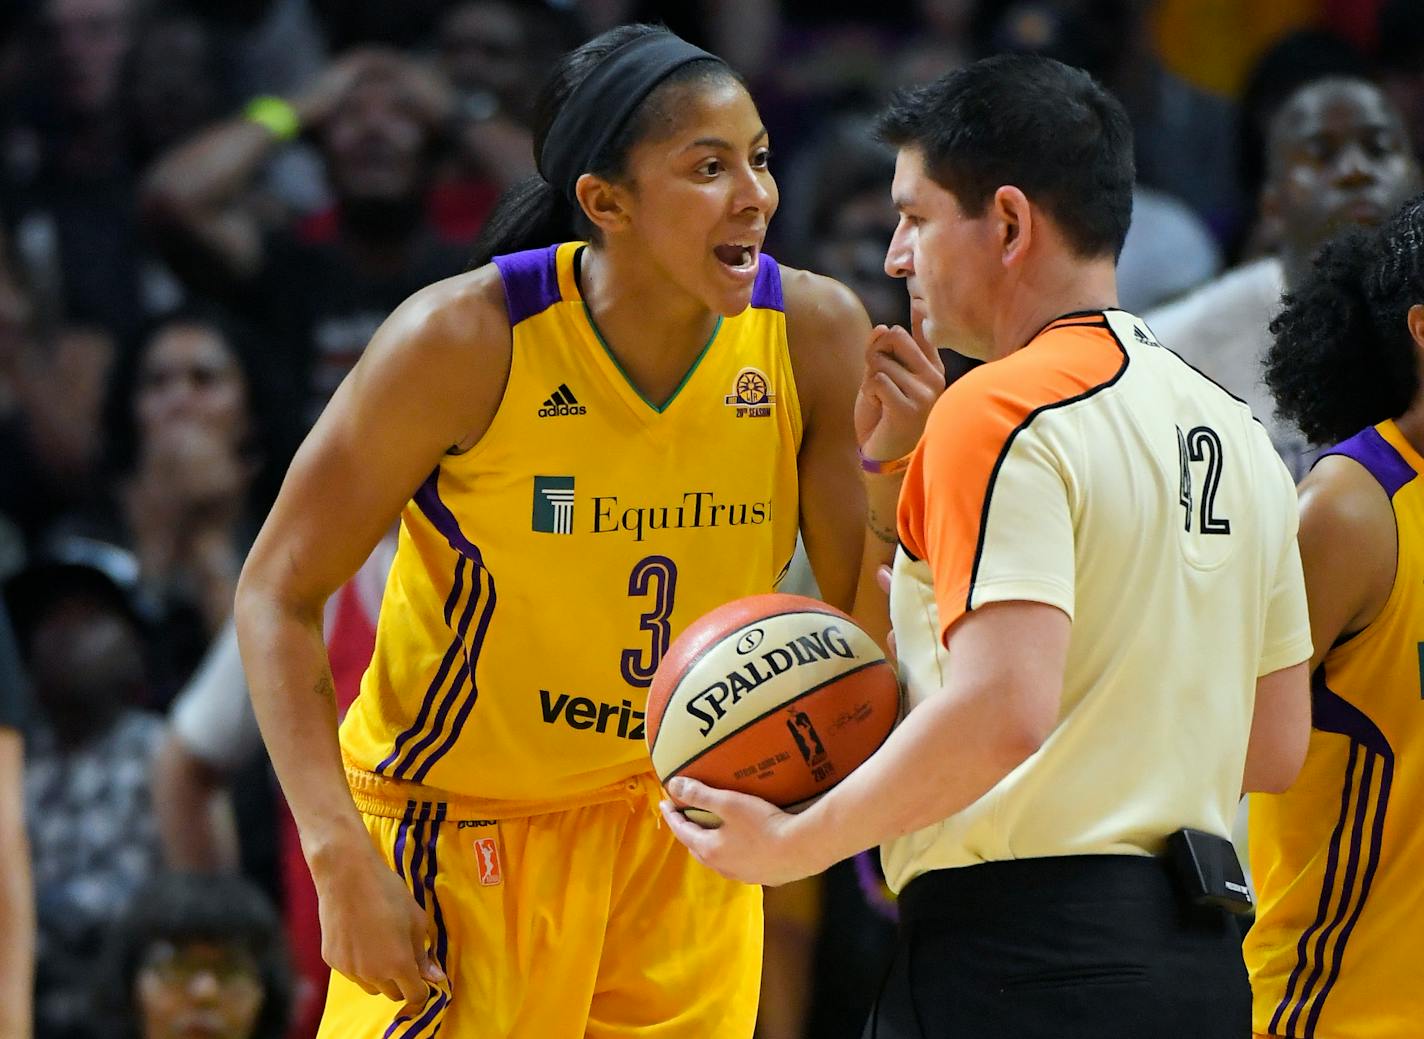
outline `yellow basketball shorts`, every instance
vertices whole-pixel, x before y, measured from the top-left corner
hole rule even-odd
[[[432,991],[420,1012],[398,1017],[401,1005],[366,992],[334,971],[318,1039],[434,1039],[505,1039],[612,1039],[620,1036],[653,1039],[751,1039],[755,1022],[760,980],[763,927],[761,888],[732,882],[695,862],[662,823],[656,805],[659,789],[650,776],[621,783],[617,800],[519,818],[495,820],[464,818],[446,802],[408,800],[398,817],[364,814],[371,837],[432,919],[435,940],[431,952],[450,980],[449,991]]]

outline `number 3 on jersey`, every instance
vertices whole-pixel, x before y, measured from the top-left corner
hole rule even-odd
[[[650,646],[646,649],[623,649],[621,659],[621,671],[623,679],[634,687],[646,688],[650,685],[657,668],[671,641],[670,618],[672,613],[676,588],[677,570],[674,562],[665,556],[653,555],[640,560],[633,568],[628,583],[628,595],[651,597],[651,607],[640,617],[640,630],[650,633]]]
[[[1215,499],[1224,463],[1224,451],[1219,435],[1211,427],[1197,426],[1184,434],[1179,426],[1176,430],[1179,450],[1180,484],[1179,502],[1184,510],[1184,529],[1189,533],[1193,530],[1194,504],[1192,463],[1206,463],[1206,471],[1203,477],[1198,530],[1204,534],[1231,534],[1230,520],[1215,514]]]

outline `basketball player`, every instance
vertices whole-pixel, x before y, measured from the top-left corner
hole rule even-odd
[[[541,178],[512,191],[489,221],[479,269],[420,291],[389,318],[304,445],[243,572],[236,617],[259,724],[290,802],[318,891],[325,957],[335,969],[321,1035],[456,1039],[750,1035],[755,1015],[762,929],[760,892],[696,864],[660,824],[642,733],[646,689],[671,638],[688,622],[731,598],[771,590],[790,558],[799,524],[825,598],[875,613],[873,567],[891,553],[867,528],[889,526],[899,476],[858,471],[856,435],[871,471],[913,446],[943,375],[903,331],[872,330],[861,306],[838,282],[780,267],[760,249],[777,201],[764,126],[746,90],[724,63],[661,29],[615,28],[562,59],[540,97],[535,150]],[[337,737],[319,621],[323,601],[353,571],[398,514],[402,525],[370,669]]]
[[[1424,348],[1424,197],[1416,197],[1379,231],[1359,232],[1328,245],[1271,327],[1275,339],[1267,359],[1267,380],[1282,412],[1317,443],[1333,444],[1302,483],[1300,541],[1311,618],[1313,729],[1302,775],[1286,793],[1251,798],[1250,844],[1260,908],[1244,947],[1254,994],[1254,1029],[1259,1036],[1394,1039],[1418,1035],[1424,1016],[1424,994],[1415,981],[1424,946],[1424,840],[1412,800],[1424,788],[1421,653],[1424,623],[1424,398],[1418,369]]]
[[[1306,665],[1310,650],[1291,478],[1249,409],[1185,365],[1136,318],[1117,309],[1114,263],[1129,222],[1133,179],[1131,131],[1123,107],[1083,72],[1047,59],[1003,56],[980,61],[899,99],[881,119],[881,134],[899,149],[892,195],[901,213],[885,268],[905,280],[928,339],[987,361],[954,383],[935,406],[902,488],[890,610],[910,712],[877,753],[802,815],[786,815],[757,799],[674,780],[670,794],[723,817],[721,830],[702,830],[665,805],[668,822],[701,859],[733,877],[772,883],[807,874],[876,842],[900,902],[903,941],[866,1033],[879,1039],[963,1036],[1196,1038],[1247,1034],[1251,1005],[1237,927],[1222,909],[1196,904],[1224,892],[1175,885],[1166,852],[1186,839],[1217,867],[1236,866],[1227,836],[1241,788],[1282,790],[1298,771],[1308,733]]]

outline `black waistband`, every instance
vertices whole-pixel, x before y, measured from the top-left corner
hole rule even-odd
[[[1178,894],[1165,859],[1135,855],[1088,855],[1005,860],[927,872],[913,879],[900,894],[899,903],[902,919],[976,920],[1010,911],[1031,911],[1035,906],[1090,905],[1120,905],[1133,902],[1165,905],[1177,902]]]

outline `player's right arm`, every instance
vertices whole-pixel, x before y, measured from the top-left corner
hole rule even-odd
[[[1393,587],[1397,555],[1395,520],[1389,501],[1374,478],[1359,463],[1343,457],[1327,457],[1317,464],[1300,486],[1299,556],[1308,610],[1312,649],[1309,663],[1269,671],[1258,680],[1244,784],[1245,791],[1279,792],[1291,785],[1304,759],[1310,724],[1309,677],[1341,637],[1360,631],[1380,613]],[[1273,601],[1272,609],[1278,612],[1283,608]]]
[[[446,452],[467,448],[481,437],[497,408],[509,373],[511,334],[498,272],[489,266],[426,288],[402,304],[383,324],[296,455],[280,494],[250,553],[239,583],[235,619],[253,704],[266,745],[292,810],[318,893],[325,960],[367,991],[418,1006],[440,974],[425,952],[428,922],[405,887],[379,857],[347,788],[337,737],[336,708],[322,629],[323,603],[360,565]]]

